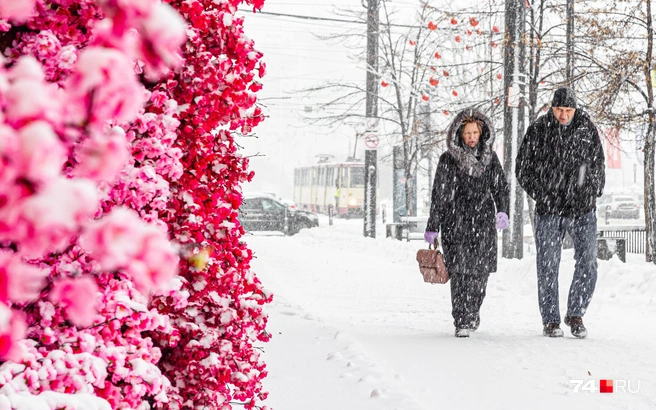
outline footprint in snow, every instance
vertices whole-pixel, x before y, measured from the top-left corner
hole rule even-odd
[[[288,316],[295,316],[299,314],[297,312],[289,311],[281,311],[280,314]]]
[[[326,360],[342,360],[343,358],[342,354],[338,352],[328,353]]]

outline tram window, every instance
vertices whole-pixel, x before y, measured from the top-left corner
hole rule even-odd
[[[351,183],[350,187],[360,187],[364,186],[365,183],[364,168],[358,167],[351,167],[350,169]]]
[[[308,171],[309,170],[305,169],[303,170],[302,171],[302,186],[309,186],[309,178]]]
[[[335,179],[334,174],[334,168],[329,168],[328,170],[328,174],[326,180],[326,186],[333,186],[334,184]]]
[[[348,168],[343,167],[345,168],[340,168],[341,172],[341,187],[348,187]]]

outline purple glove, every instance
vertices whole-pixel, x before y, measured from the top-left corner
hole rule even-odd
[[[430,244],[434,244],[437,239],[438,235],[438,233],[436,232],[427,231],[424,235],[425,240]]]
[[[502,230],[508,228],[509,224],[508,216],[506,213],[502,212],[498,212],[496,215],[496,228],[500,230]]]

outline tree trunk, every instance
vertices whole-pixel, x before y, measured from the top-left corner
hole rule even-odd
[[[524,1],[520,0],[506,0],[506,22],[504,52],[504,90],[508,90],[505,100],[504,119],[504,170],[511,189],[510,208],[510,215],[511,219],[509,228],[503,231],[502,257],[507,258],[514,258],[521,259],[523,255],[523,210],[524,194],[515,177],[515,159],[517,148],[523,137],[524,129],[524,112],[525,102],[523,98],[525,90],[524,59],[525,10]],[[516,96],[510,96],[510,89],[515,90]]]
[[[653,49],[653,25],[651,5],[651,0],[646,0],[647,12],[647,51],[645,69],[645,77],[647,88],[648,99],[649,121],[644,147],[644,177],[645,188],[644,188],[646,240],[646,261],[656,263],[656,221],[655,174],[655,161],[654,152],[655,146],[654,129],[656,125],[656,116],[654,112],[654,99],[651,76]]]

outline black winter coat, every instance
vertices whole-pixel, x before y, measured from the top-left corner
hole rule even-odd
[[[520,184],[530,197],[536,201],[536,212],[541,215],[556,215],[568,217],[578,217],[596,209],[596,197],[601,196],[605,182],[605,173],[604,154],[597,129],[585,112],[578,108],[571,123],[565,127],[561,126],[551,110],[546,114],[539,118],[528,128],[518,153],[516,164],[516,175]]]
[[[450,128],[447,137],[448,150],[440,157],[435,176],[431,201],[431,209],[426,231],[441,232],[442,242],[446,265],[450,275],[465,274],[486,274],[497,270],[497,234],[495,223],[497,212],[509,213],[509,189],[502,167],[496,154],[492,149],[494,138],[494,130],[489,120],[482,114],[475,111],[467,110],[459,114]],[[484,123],[483,134],[479,143],[479,159],[468,153],[462,142],[459,125],[464,114],[481,119]],[[479,171],[472,172],[471,161],[478,161]]]

